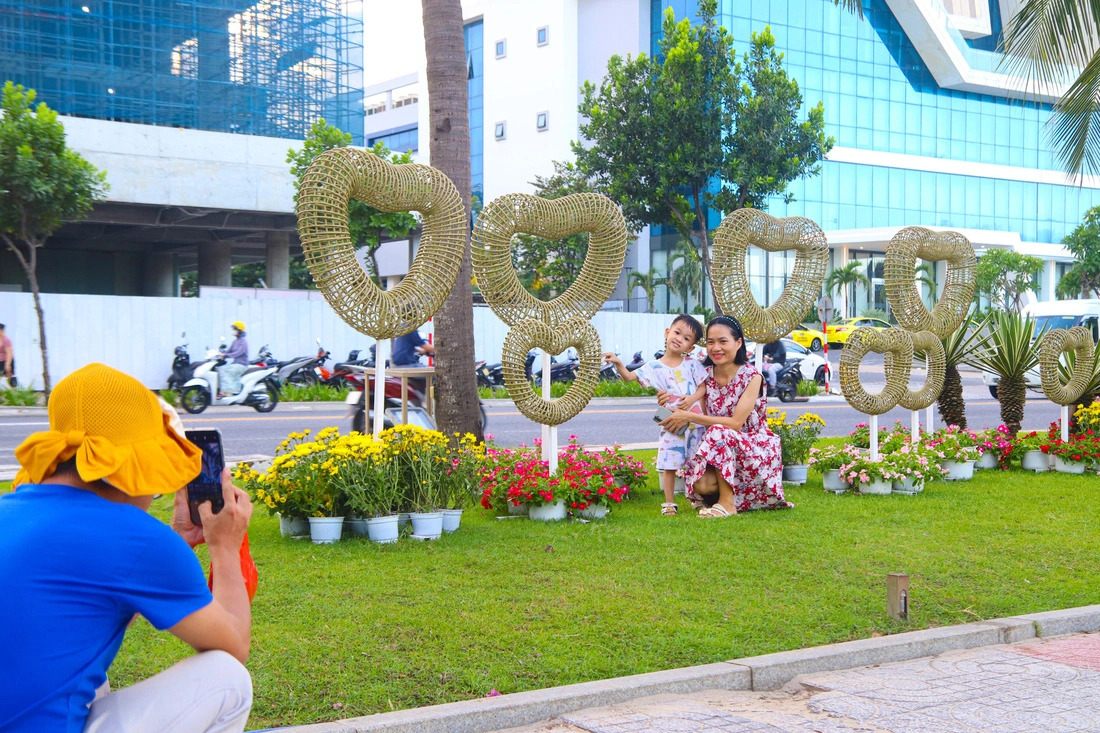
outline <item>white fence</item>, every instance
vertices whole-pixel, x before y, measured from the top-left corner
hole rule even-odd
[[[103,362],[135,376],[150,388],[164,387],[171,370],[174,347],[185,340],[193,361],[201,358],[207,349],[217,347],[222,337],[230,338],[229,324],[237,319],[246,323],[252,358],[265,343],[279,360],[315,353],[317,337],[337,362],[344,359],[350,349],[362,349],[364,357],[373,341],[350,328],[323,301],[243,298],[155,298],[88,295],[42,294],[53,382],[90,362]],[[665,314],[640,314],[603,311],[592,318],[605,350],[619,350],[627,361],[639,349],[647,359],[665,344],[663,332],[674,316]],[[0,292],[0,319],[13,343],[17,372],[22,384],[43,385],[37,321],[30,293]],[[508,328],[487,308],[474,308],[475,351],[477,358],[497,363]],[[431,329],[429,325],[420,331],[426,336]]]

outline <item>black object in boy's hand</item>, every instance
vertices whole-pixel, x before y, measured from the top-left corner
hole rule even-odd
[[[211,513],[219,513],[224,506],[224,499],[221,481],[222,472],[225,466],[220,431],[213,429],[208,430],[186,430],[186,437],[202,450],[202,469],[200,475],[186,486],[191,521],[197,526],[201,526],[201,519],[197,507],[204,502],[211,502]]]

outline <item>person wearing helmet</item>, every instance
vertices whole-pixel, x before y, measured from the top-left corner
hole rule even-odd
[[[244,323],[238,320],[231,323],[231,328],[235,335],[235,339],[224,354],[225,364],[217,369],[219,376],[220,389],[218,397],[221,398],[227,395],[236,395],[242,388],[241,377],[248,368],[249,362],[247,341],[245,336],[246,328]]]
[[[177,413],[133,377],[101,364],[89,364],[59,382],[48,401],[49,430],[30,435],[14,452],[21,466],[12,492],[0,497],[0,585],[11,602],[0,604],[0,667],[7,673],[0,697],[0,730],[20,733],[34,731],[174,731],[184,720],[188,731],[243,731],[252,703],[251,679],[244,665],[250,651],[251,615],[239,552],[253,510],[247,493],[233,486],[228,469],[222,473],[223,510],[213,515],[209,501],[199,505],[202,526],[192,524],[184,487],[201,472],[202,451],[184,437]],[[190,645],[197,653],[155,675],[126,688],[111,691],[107,676],[131,621],[138,614]],[[176,493],[171,526],[147,514],[155,494]],[[208,545],[212,572],[211,593],[193,548],[202,541]]]

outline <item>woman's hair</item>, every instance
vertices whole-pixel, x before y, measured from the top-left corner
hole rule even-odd
[[[726,328],[730,331],[734,338],[742,340],[742,344],[734,357],[733,362],[738,365],[744,365],[747,361],[747,349],[745,344],[743,330],[740,324],[735,318],[725,315],[717,315],[708,322],[706,329],[707,333],[715,326],[722,326]],[[709,367],[714,366],[714,361],[710,358],[709,352],[702,365]]]
[[[702,324],[694,317],[688,314],[681,313],[675,317],[670,326],[670,327],[678,323],[682,323],[692,330],[694,337],[694,342],[697,343],[702,339],[704,334]]]

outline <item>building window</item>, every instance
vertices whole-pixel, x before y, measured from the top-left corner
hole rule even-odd
[[[498,40],[495,44],[495,57],[498,59],[504,58],[506,55],[506,40]]]
[[[497,140],[504,140],[506,137],[506,122],[499,122],[495,124],[494,135]]]
[[[536,126],[538,131],[544,131],[548,129],[548,111],[544,111],[537,114]]]
[[[544,26],[537,30],[537,46],[544,46],[548,44],[548,26]]]

